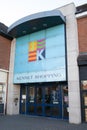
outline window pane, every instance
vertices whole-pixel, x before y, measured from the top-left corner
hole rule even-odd
[[[26,103],[26,87],[21,87],[21,111],[19,112],[24,113],[25,113],[26,109],[26,105],[25,107]]]
[[[50,87],[46,87],[45,90],[45,102],[46,104],[50,104],[51,102],[51,88]]]
[[[34,103],[35,95],[35,88],[34,87],[30,87],[29,90],[29,101],[30,103]]]
[[[60,115],[60,111],[59,107],[55,106],[53,106],[52,108],[51,106],[52,116],[56,116],[56,117]]]
[[[85,110],[85,120],[87,123],[87,107]]]
[[[3,85],[0,85],[0,103],[3,103]]]
[[[81,81],[81,82],[82,86],[81,84],[83,90],[87,90],[87,80],[83,80],[85,81]]]
[[[42,106],[37,106],[37,115],[42,115]]]
[[[52,86],[52,103],[55,104],[59,104],[59,88],[54,86],[53,88]]]
[[[45,112],[46,116],[51,116],[51,106],[45,106]]]
[[[39,86],[36,90],[36,101],[39,105],[40,104],[42,103],[42,88],[40,87]]]
[[[84,92],[83,94],[84,106],[87,106],[87,92]]]
[[[34,114],[34,110],[35,110],[33,105],[29,105],[31,106],[28,106],[28,113],[30,114]]]

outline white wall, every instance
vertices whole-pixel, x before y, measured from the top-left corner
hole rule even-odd
[[[62,12],[62,13],[65,17],[66,15],[66,36],[67,52],[67,64],[68,78],[68,82],[69,98],[69,122],[72,123],[77,123],[75,124],[81,123],[81,114],[80,97],[80,93],[79,76],[79,72],[77,62],[77,58],[79,53],[78,48],[78,36],[77,27],[77,23],[75,15],[76,10],[74,4],[72,3],[70,4],[69,4],[58,9]]]
[[[15,46],[16,40],[14,39],[11,44],[11,48],[10,61],[9,73],[8,84],[8,91],[7,106],[7,114],[11,114],[9,115],[15,114],[19,114],[19,108],[20,94],[20,86],[18,85],[13,85],[13,79],[14,65],[15,51]],[[18,102],[16,106],[14,100],[16,98],[17,98],[18,98]]]

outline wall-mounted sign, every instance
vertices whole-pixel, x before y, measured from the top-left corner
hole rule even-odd
[[[14,83],[26,83],[39,82],[43,82],[62,81],[66,81],[66,69],[65,52],[65,35],[64,24],[63,24],[41,31],[28,35],[18,38],[17,37],[16,46],[15,58],[14,71]]]
[[[14,76],[14,81],[15,79],[16,83],[25,83],[32,82],[30,83],[35,82],[45,82],[50,81],[48,82],[53,81],[65,81],[66,80],[65,77],[66,77],[65,74],[64,69],[58,69],[60,70],[52,71],[45,71],[47,72],[43,71],[45,72],[40,71],[42,72],[38,72],[34,73],[36,72],[27,73],[17,74]]]
[[[45,59],[45,48],[46,50],[45,44],[45,42],[46,44],[45,39],[41,39],[41,40],[34,41],[29,43],[29,52],[28,61],[30,62],[38,60],[42,60]]]

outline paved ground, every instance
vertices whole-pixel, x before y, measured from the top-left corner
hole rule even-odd
[[[0,130],[87,130],[87,123],[83,123],[78,125],[76,124],[69,124],[68,121],[61,120],[49,118],[43,117],[35,117],[23,115],[9,116],[1,116],[0,114]]]

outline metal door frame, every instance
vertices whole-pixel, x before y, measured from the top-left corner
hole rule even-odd
[[[62,89],[64,87],[65,83],[57,83],[59,86],[59,97],[60,101],[58,106],[53,104],[46,104],[44,103],[45,99],[45,88],[48,87],[52,88],[52,86],[56,83],[41,83],[43,84],[37,83],[39,84],[32,84],[32,87],[34,86],[35,88],[35,99],[36,97],[36,89],[39,87],[43,88],[42,89],[43,103],[41,104],[37,104],[35,100],[35,103],[33,104],[35,108],[35,110],[33,114],[29,114],[28,111],[28,106],[32,104],[28,103],[27,99],[28,101],[27,96],[28,98],[28,87],[31,86],[31,84],[26,84],[28,85],[23,84],[22,86],[26,87],[26,101],[25,105],[26,103],[25,108],[25,113],[22,113],[21,109],[21,99],[20,101],[20,113],[22,114],[26,114],[40,116],[46,116],[45,109],[46,106],[50,106],[51,107],[55,106],[59,107],[60,112],[59,116],[50,116],[50,117],[63,119],[68,119],[68,116],[67,118],[65,116],[64,118],[63,111],[64,107],[63,102],[63,98],[62,100],[63,96]],[[42,114],[40,115],[37,114],[36,106],[37,107],[38,106],[42,106]],[[21,90],[21,88],[20,91],[20,100],[21,98],[21,93],[22,95]]]

